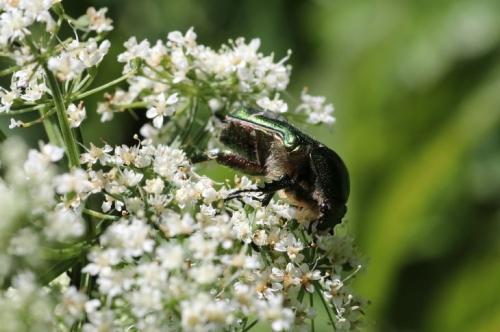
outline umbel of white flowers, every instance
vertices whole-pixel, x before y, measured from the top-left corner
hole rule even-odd
[[[194,30],[169,33],[165,41],[149,42],[129,38],[117,60],[124,64],[122,76],[95,88],[92,83],[111,44],[104,36],[112,30],[112,20],[106,17],[106,9],[89,8],[84,16],[74,19],[65,13],[60,1],[46,0],[0,1],[0,51],[13,62],[0,73],[11,76],[11,87],[0,88],[0,116],[10,116],[10,128],[29,127],[42,123],[50,143],[40,143],[39,149],[29,149],[18,139],[7,138],[0,148],[0,317],[4,331],[38,330],[75,331],[132,330],[149,331],[213,331],[224,330],[247,331],[258,324],[267,324],[275,331],[314,329],[318,311],[325,311],[326,320],[337,329],[355,328],[359,324],[363,303],[349,288],[349,283],[361,266],[351,240],[342,226],[333,234],[310,234],[308,226],[313,217],[309,211],[289,204],[280,198],[264,206],[251,196],[224,202],[232,190],[253,188],[257,185],[245,175],[220,184],[199,173],[189,159],[195,150],[220,146],[216,136],[221,124],[212,113],[240,106],[256,107],[292,117],[302,123],[331,125],[334,121],[332,105],[323,97],[309,95],[304,89],[299,103],[292,108],[282,97],[290,80],[289,52],[281,61],[259,52],[260,40],[235,39],[215,50],[198,43]],[[127,111],[144,112],[149,121],[141,129],[141,138],[135,134],[136,145],[85,144],[81,139],[87,114],[95,110],[85,105],[85,98],[96,93],[105,93],[96,110],[102,121],[111,121],[116,113]],[[74,37],[65,39],[59,31],[65,25],[73,29]],[[110,90],[124,81],[127,87]]]

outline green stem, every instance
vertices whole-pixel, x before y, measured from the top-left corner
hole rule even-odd
[[[77,143],[78,144],[81,146],[85,146],[84,144],[83,135],[80,127],[76,127],[78,128],[73,128],[72,132],[73,132],[74,137],[76,137]]]
[[[11,67],[10,67],[0,71],[0,77],[8,75],[22,68],[19,66],[13,66]]]
[[[85,208],[81,211],[84,213],[88,215],[99,219],[106,220],[114,221],[119,220],[119,217],[113,215],[109,215],[101,213],[97,211],[86,208]]]
[[[321,292],[322,289],[320,284],[317,281],[313,283],[315,283],[315,287],[323,305],[330,321],[330,324],[331,322],[333,328],[335,328],[335,325],[334,320],[331,314],[330,309],[324,298],[322,293]]]
[[[66,113],[66,109],[64,103],[63,97],[61,93],[60,87],[54,75],[48,68],[45,64],[44,66],[44,70],[46,74],[49,87],[52,92],[53,97],[57,116],[59,124],[61,130],[65,145],[70,167],[79,167],[80,164],[79,159],[79,150],[74,137],[72,133],[68,118]]]
[[[2,143],[7,137],[1,129],[0,132],[0,143]]]
[[[300,303],[302,303],[305,293],[305,289],[302,287],[301,287],[298,294],[297,299]]]
[[[198,102],[197,98],[191,98],[190,103],[190,108],[188,118],[188,122],[182,138],[181,139],[181,146],[184,146],[186,142],[187,137],[188,138],[194,122],[198,108]]]
[[[132,71],[116,79],[105,84],[77,95],[73,96],[71,99],[71,101],[82,99],[96,93],[100,92],[109,88],[121,82],[126,80],[136,72]]]
[[[11,116],[13,115],[17,115],[34,111],[39,110],[46,108],[49,104],[50,103],[42,103],[44,104],[40,104],[33,106],[17,109],[11,109],[10,111],[2,113],[0,113],[0,116],[5,115]]]
[[[309,294],[310,300],[310,307],[313,308],[314,308],[314,297],[313,293],[311,293]],[[314,318],[311,318],[311,332],[315,332],[315,323]]]
[[[43,122],[48,117],[55,113],[55,112],[53,109],[52,111],[46,112],[44,113],[40,112],[41,116],[38,118],[29,122],[25,122],[20,126],[23,128],[28,128],[35,125]]]
[[[46,133],[50,143],[57,146],[62,147],[64,146],[64,142],[56,122],[54,118],[47,115],[51,112],[46,109],[40,109],[39,113],[40,113],[41,117],[43,120],[42,122]]]
[[[134,102],[127,104],[112,104],[113,108],[116,108],[122,110],[133,109],[137,109],[146,108],[147,105],[149,105],[145,102],[139,101],[135,102]]]
[[[258,320],[255,320],[244,329],[243,328],[242,332],[246,332],[248,331],[254,326],[258,323]]]

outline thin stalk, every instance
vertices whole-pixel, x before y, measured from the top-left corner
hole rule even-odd
[[[242,332],[246,332],[248,331],[254,326],[258,323],[258,320],[256,320],[254,321],[243,329]]]
[[[317,282],[315,282],[315,287],[323,305],[330,321],[330,324],[331,322],[333,328],[335,328],[335,325],[334,320],[331,314],[330,309],[324,298],[322,293],[321,292],[321,285]]]
[[[12,66],[10,67],[0,71],[0,77],[5,76],[11,74],[16,71],[22,68],[19,66]]]
[[[56,122],[54,118],[47,115],[51,112],[46,109],[40,109],[39,113],[43,119],[42,123],[43,123],[44,128],[50,143],[57,146],[62,147],[64,146],[64,142]]]
[[[48,68],[45,64],[44,66],[44,70],[46,74],[49,87],[52,92],[54,100],[55,108],[59,124],[65,144],[66,150],[68,157],[70,167],[77,167],[80,165],[79,158],[79,150],[74,137],[72,133],[68,118],[67,116],[63,98],[59,85],[54,75]]]
[[[183,147],[186,142],[187,137],[188,138],[192,128],[198,109],[198,102],[197,98],[191,98],[190,103],[190,109],[188,117],[188,122],[183,136],[181,139],[181,144]]]
[[[1,113],[0,112],[0,116],[5,115],[9,115],[9,116],[13,115],[17,115],[34,111],[40,110],[45,108],[50,104],[48,103],[42,103],[44,104],[40,104],[33,106],[17,109],[13,109],[7,112]]]
[[[109,88],[128,79],[128,78],[134,74],[134,70],[116,79],[105,84],[77,95],[73,96],[71,99],[71,101],[82,99],[96,93],[100,92]]]
[[[144,108],[148,105],[146,102],[138,101],[137,102],[133,102],[128,104],[112,104],[114,108],[121,109],[119,110],[135,109],[139,109]]]
[[[313,293],[309,293],[310,301],[310,307],[313,308],[314,308],[314,295]],[[311,318],[311,332],[315,332],[315,323],[314,318]]]
[[[77,142],[79,145],[80,146],[84,146],[83,135],[80,127],[77,127],[72,129],[74,137],[76,137]]]
[[[302,287],[301,287],[298,294],[297,299],[300,303],[302,303],[305,293],[305,289]]]
[[[82,211],[83,213],[96,218],[103,220],[107,220],[114,221],[119,220],[119,217],[111,215],[104,214],[97,211],[86,208],[85,207]]]

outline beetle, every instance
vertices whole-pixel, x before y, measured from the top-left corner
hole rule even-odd
[[[254,192],[263,194],[262,204],[266,206],[277,191],[282,190],[285,194],[295,205],[309,209],[316,214],[316,221],[310,225],[311,230],[323,231],[327,230],[332,233],[335,225],[340,223],[347,210],[346,204],[349,196],[349,175],[345,164],[338,154],[323,144],[315,140],[290,124],[271,113],[256,109],[240,108],[228,114],[223,119],[223,126],[219,138],[222,143],[232,150],[214,151],[210,157],[223,165],[237,169],[247,174],[263,176],[271,181],[255,189],[244,189],[233,192],[226,199],[239,198],[243,193]]]

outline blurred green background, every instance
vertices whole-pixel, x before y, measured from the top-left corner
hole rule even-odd
[[[343,1],[235,0],[201,1],[187,0],[109,0],[105,1],[66,1],[65,6],[72,15],[80,16],[88,6],[107,6],[116,27],[110,37],[113,47],[100,75],[101,82],[117,76],[121,69],[115,61],[124,41],[133,35],[139,38],[164,39],[169,31],[195,27],[199,42],[216,47],[229,38],[240,36],[261,38],[264,53],[274,51],[279,59],[292,49],[293,76],[290,91],[298,96],[305,85],[312,94],[324,94],[335,104],[337,121],[332,130],[302,127],[343,155],[351,173],[352,191],[347,219],[368,267],[356,277],[356,291],[369,300],[366,330],[383,331],[500,331],[500,0]],[[131,141],[130,131],[139,127],[131,116],[124,114],[115,121],[111,130],[109,124],[101,125],[94,114],[86,139],[98,143],[102,138],[111,143]],[[87,105],[88,110],[94,109],[95,100]]]

